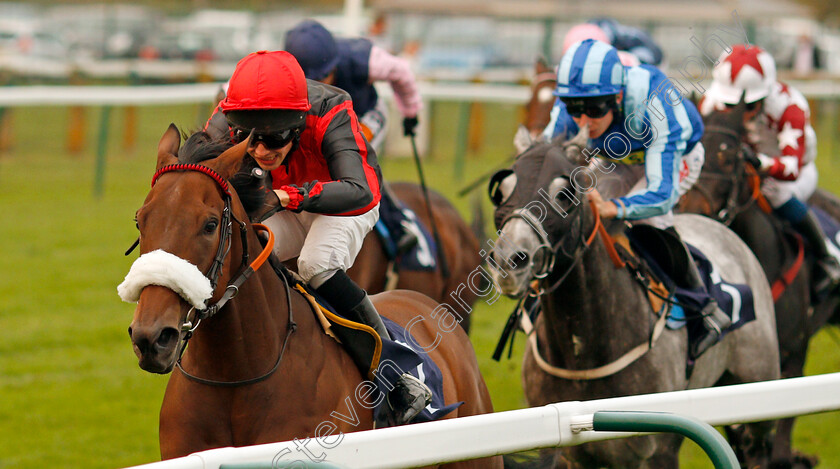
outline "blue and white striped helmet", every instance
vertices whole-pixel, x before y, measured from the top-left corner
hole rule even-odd
[[[586,39],[571,46],[561,60],[557,73],[557,85],[554,95],[561,97],[592,97],[616,94],[623,90],[626,79],[626,73],[615,48],[605,43],[591,39]]]

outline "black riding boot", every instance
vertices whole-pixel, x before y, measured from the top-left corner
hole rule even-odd
[[[708,294],[708,301],[701,311],[702,323],[706,333],[700,338],[689,344],[689,354],[692,359],[695,359],[702,355],[705,351],[717,342],[724,330],[731,326],[731,320],[727,314],[720,309],[716,300]],[[676,232],[672,227],[667,230],[676,235],[682,244],[688,259],[686,280],[689,283],[687,287],[694,290],[701,290],[706,291],[706,287],[695,262],[694,262],[684,241]]]
[[[345,313],[348,319],[370,326],[384,339],[391,339],[382,319],[364,290],[354,283],[344,271],[338,270],[334,275],[316,290],[322,296],[334,307]],[[430,389],[421,381],[408,373],[403,373],[393,385],[394,389],[388,393],[387,400],[393,411],[395,424],[400,425],[410,422],[431,402],[432,394]]]
[[[411,250],[419,241],[414,232],[406,228],[404,224],[409,222],[407,218],[403,212],[403,208],[394,195],[387,184],[383,184],[380,205],[380,218],[387,228],[396,246],[396,254],[401,255]]]
[[[793,224],[794,228],[805,237],[816,259],[813,274],[814,278],[812,283],[814,295],[818,298],[822,298],[840,283],[840,265],[836,259],[828,252],[825,235],[816,217],[812,211],[808,210],[807,214],[802,220],[797,223]]]

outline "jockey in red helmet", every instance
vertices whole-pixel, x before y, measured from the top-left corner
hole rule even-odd
[[[823,231],[816,217],[805,203],[816,190],[818,177],[815,162],[817,149],[816,134],[810,122],[810,113],[807,101],[797,89],[777,81],[774,58],[758,46],[735,45],[730,52],[723,52],[713,74],[712,84],[700,104],[700,113],[706,115],[715,110],[723,111],[738,104],[743,96],[747,108],[744,119],[749,131],[744,142],[749,153],[747,160],[764,176],[761,189],[776,214],[787,221],[806,238],[817,259],[814,272],[813,291],[820,298],[840,284],[840,264],[829,252]],[[758,125],[769,129],[778,138],[778,152],[770,155],[755,152],[760,136]]]
[[[364,134],[377,153],[382,154],[389,116],[387,103],[379,99],[374,83],[378,81],[388,82],[393,92],[394,101],[403,116],[403,131],[405,136],[413,136],[418,122],[417,116],[423,104],[409,62],[376,46],[367,38],[336,38],[320,23],[312,19],[303,21],[288,31],[285,36],[285,50],[296,57],[307,78],[338,87],[350,94]],[[408,252],[418,241],[413,230],[405,229],[405,224],[411,223],[402,212],[402,208],[384,183],[380,211],[380,219],[393,239],[397,253]]]
[[[381,318],[364,290],[355,284],[346,273],[353,263],[367,234],[377,221],[380,197],[381,172],[374,152],[363,135],[349,96],[338,89],[305,79],[303,71],[293,56],[285,51],[258,51],[240,60],[230,80],[226,97],[208,123],[208,131],[214,133],[229,132],[234,143],[252,138],[247,151],[261,168],[271,173],[273,191],[285,209],[274,214],[263,222],[276,234],[273,252],[282,262],[296,257],[300,276],[334,307],[350,319],[369,325],[385,339],[390,337]],[[421,382],[406,372],[401,377],[388,397],[393,408],[396,424],[410,422],[431,401],[431,391]]]

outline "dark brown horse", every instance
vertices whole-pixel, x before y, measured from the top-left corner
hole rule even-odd
[[[498,269],[495,277],[505,295],[518,296],[530,291],[539,297],[542,312],[535,323],[523,364],[523,382],[529,406],[540,406],[552,402],[634,395],[775,379],[780,375],[771,295],[762,269],[745,244],[723,225],[698,215],[678,215],[674,225],[683,238],[706,254],[726,281],[751,285],[757,319],[732,332],[697,359],[689,379],[687,375],[687,329],[662,329],[662,319],[652,310],[644,288],[628,269],[614,267],[595,207],[589,205],[585,191],[574,184],[574,176],[584,162],[567,156],[563,148],[556,143],[537,143],[518,157],[512,168],[494,177],[492,197],[496,206],[495,223],[500,235],[491,259]],[[673,435],[657,435],[580,445],[564,450],[564,456],[580,467],[641,468],[678,468],[678,450],[683,438]],[[764,423],[747,425],[751,446],[744,448],[747,467],[762,465],[770,458],[764,445],[772,425]]]
[[[702,142],[706,151],[706,158],[698,182],[683,197],[679,205],[681,212],[704,214],[729,226],[753,251],[761,264],[770,283],[774,286],[776,321],[781,363],[781,375],[785,378],[802,376],[810,339],[827,321],[837,307],[837,298],[829,298],[810,311],[812,304],[809,285],[812,259],[805,257],[797,271],[796,266],[800,250],[797,242],[789,242],[781,223],[769,210],[769,205],[760,193],[760,178],[743,157],[741,141],[746,131],[742,118],[744,104],[725,112],[716,112],[705,118],[705,131]],[[776,432],[773,458],[779,465],[803,464],[795,467],[810,467],[807,458],[792,454],[791,441],[794,418],[779,421]],[[829,198],[821,197],[829,207]]]
[[[478,236],[467,224],[453,205],[443,195],[431,190],[429,194],[433,214],[442,247],[440,253],[444,260],[436,259],[435,271],[425,271],[397,270],[393,288],[413,290],[422,293],[440,303],[448,303],[459,317],[461,327],[468,332],[473,304],[479,296],[490,291],[477,281],[483,279],[479,266],[483,260],[479,254],[480,246]],[[361,250],[348,274],[364,289],[371,294],[388,290],[389,271],[391,267],[379,236],[371,231],[366,238]],[[421,187],[416,184],[404,182],[390,183],[391,189],[401,203],[414,212],[422,224],[431,230],[431,224]]]
[[[255,227],[251,224],[236,192],[227,182],[239,169],[247,147],[245,142],[222,152],[223,146],[214,144],[205,133],[193,134],[179,151],[180,136],[173,124],[166,132],[159,143],[157,169],[152,187],[137,215],[141,255],[121,288],[127,284],[137,291],[120,293],[123,299],[139,299],[129,332],[141,369],[156,373],[169,373],[178,364],[167,385],[160,415],[161,456],[166,459],[216,447],[249,445],[371,429],[374,423],[370,406],[359,403],[373,400],[358,368],[340,345],[324,333],[306,298],[268,267],[259,268],[265,257]],[[442,371],[445,402],[466,402],[446,418],[492,412],[492,405],[467,336],[458,328],[443,333],[431,315],[438,303],[414,291],[393,291],[372,297],[379,311],[404,326],[414,318],[411,330],[420,344],[440,343],[430,353]],[[487,460],[454,463],[446,467],[502,467],[500,457]],[[188,349],[183,351],[187,330],[191,336]]]

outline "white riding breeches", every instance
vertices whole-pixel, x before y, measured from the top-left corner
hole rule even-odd
[[[596,173],[598,178],[596,188],[605,200],[623,196],[629,193],[644,190],[647,184],[644,165],[615,164],[615,169],[608,174],[601,174],[600,170],[590,164],[590,168]],[[697,181],[701,172],[705,158],[705,151],[703,145],[698,142],[691,151],[682,156],[680,166],[678,192],[679,196],[685,194]],[[673,226],[673,210],[670,210],[665,214],[641,220],[634,220],[633,223],[639,223],[648,224],[658,228],[663,229]],[[604,163],[599,162],[598,165],[603,166]]]
[[[274,233],[275,239],[273,253],[283,262],[298,256],[298,272],[304,281],[316,288],[331,277],[336,270],[346,270],[352,267],[356,257],[360,251],[365,237],[373,228],[379,217],[379,204],[364,214],[353,216],[338,216],[318,214],[306,212],[296,213],[289,211],[279,211],[263,222]]]
[[[765,178],[762,183],[761,187],[761,191],[770,204],[773,209],[778,208],[794,197],[805,203],[813,194],[817,188],[818,178],[818,172],[815,163],[812,162],[807,164],[800,169],[798,178],[793,181],[784,181],[771,178]]]

